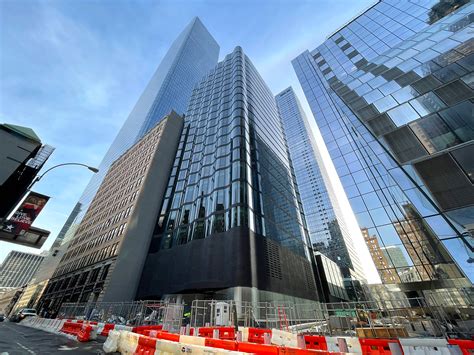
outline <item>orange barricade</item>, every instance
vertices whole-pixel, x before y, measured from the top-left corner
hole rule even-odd
[[[203,337],[209,338],[213,338],[213,332],[214,328],[210,327],[201,327],[199,328],[198,329],[198,336]]]
[[[157,340],[158,339],[145,336],[140,336],[138,340],[138,344],[134,354],[149,355],[154,355],[155,353]]]
[[[322,352],[318,350],[312,350],[295,348],[285,347],[280,347],[278,348],[279,352],[279,355],[298,355],[323,354],[340,354],[338,353],[334,353],[332,352],[330,353],[326,351]]]
[[[248,342],[252,343],[263,344],[264,342],[264,334],[267,333],[271,335],[272,333],[270,329],[269,329],[249,328]]]
[[[106,336],[108,336],[110,330],[113,330],[115,328],[115,324],[111,324],[107,323],[108,324],[105,324],[103,329],[101,333],[101,335]]]
[[[458,345],[464,355],[472,355],[474,352],[474,342],[473,340],[455,339],[447,339],[449,344],[454,345]]]
[[[158,332],[156,336],[156,338],[161,339],[177,342],[179,342],[180,336],[179,334],[170,333],[166,332]]]
[[[279,350],[277,346],[249,343],[238,343],[238,351],[265,355],[270,355],[274,354],[277,355],[279,354]],[[263,340],[263,335],[262,338]]]
[[[140,334],[148,335],[143,332],[151,330],[156,330],[161,331],[162,329],[162,325],[145,325],[143,326],[139,326],[133,327],[132,332]]]
[[[81,330],[82,329],[82,325],[81,323],[65,322],[63,326],[60,331],[60,332],[73,335],[77,335]]]
[[[219,339],[226,340],[234,340],[235,338],[235,328],[231,327],[202,327],[200,328],[199,329],[199,335],[200,337],[213,338],[213,334],[214,330],[218,330],[219,332]]]
[[[83,324],[81,328],[77,334],[77,340],[81,342],[85,342],[90,341],[90,337],[92,329],[93,329],[91,325],[87,325]]]
[[[360,338],[359,341],[361,345],[362,353],[365,355],[390,355],[392,354],[389,347],[389,343],[397,343],[399,344],[398,340],[392,339],[384,339]]]
[[[324,336],[316,335],[304,335],[304,337],[306,345],[306,349],[322,350],[326,350],[328,349],[325,337]]]
[[[231,350],[233,351],[238,350],[238,343],[234,341],[230,340],[222,340],[218,339],[206,338],[205,342],[205,346],[223,349],[227,350]]]

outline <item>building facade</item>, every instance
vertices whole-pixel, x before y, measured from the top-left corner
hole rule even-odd
[[[74,221],[68,220],[60,236],[72,237],[102,182],[111,164],[117,159],[160,120],[166,115],[173,110],[179,114],[183,114],[186,109],[193,87],[205,74],[217,64],[219,53],[219,46],[197,16],[188,25],[174,41],[155,72],[150,81],[114,140],[99,166],[99,172],[93,176],[71,214],[76,217]]]
[[[44,256],[28,253],[16,251],[11,251],[7,256],[0,267],[0,288],[15,288],[24,286],[29,282],[36,272],[41,263],[44,258]]]
[[[311,132],[308,120],[291,86],[275,96],[282,120],[294,169],[312,246],[315,252],[319,252],[337,264],[340,269],[337,274],[341,272],[348,281],[355,276],[359,281],[367,282],[367,274],[373,274],[378,280],[378,275],[367,248],[361,247],[364,241],[361,232],[358,228],[350,228],[351,221],[347,219],[339,202],[342,197],[336,197],[336,192],[333,186],[338,175],[330,177],[326,167],[327,163],[323,161],[315,139]],[[345,294],[338,291],[336,297]],[[357,224],[352,213],[353,224]],[[324,269],[331,271],[334,267]],[[352,211],[345,211],[346,215]]]
[[[306,51],[293,60],[293,65],[360,226],[370,238],[376,237],[380,248],[395,246],[401,249],[411,268],[410,282],[403,282],[397,285],[411,295],[431,293],[430,289],[455,289],[472,286],[474,276],[472,226],[474,218],[474,188],[472,184],[472,163],[474,128],[472,118],[474,94],[472,80],[474,43],[471,24],[474,4],[463,1],[445,1],[401,2],[388,0],[378,2],[368,10],[333,34],[321,45],[312,51]],[[383,279],[384,270],[396,272],[398,276],[390,279],[395,283],[405,275],[406,269],[389,260],[380,272]]]
[[[40,309],[58,311],[63,302],[130,301],[134,299],[143,264],[149,248],[150,240],[165,190],[182,130],[183,118],[172,111],[141,139],[113,163],[79,227],[75,237],[68,243],[68,247],[53,275],[40,301]]]
[[[144,269],[138,295],[139,299],[182,298],[186,301],[206,297],[242,300],[313,299],[317,297],[305,225],[283,128],[273,95],[241,48],[237,48],[224,58],[194,89],[185,118],[185,124],[168,187]]]

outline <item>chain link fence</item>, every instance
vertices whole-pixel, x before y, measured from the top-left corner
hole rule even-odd
[[[77,303],[64,303],[61,308],[58,314],[58,318],[67,319],[77,319],[132,326],[145,325],[163,325],[163,330],[174,331],[178,331],[182,324],[183,316],[184,304],[172,303],[161,301],[136,301],[132,302],[117,302]]]

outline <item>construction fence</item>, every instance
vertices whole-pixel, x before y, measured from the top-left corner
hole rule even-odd
[[[191,327],[220,326],[272,328],[293,332],[334,336],[350,336],[383,338],[402,337],[436,337],[441,336],[469,338],[474,334],[474,309],[471,305],[460,310],[429,304],[422,298],[415,298],[402,301],[325,303],[309,302],[300,304],[289,302],[251,302],[228,300],[194,300],[191,305],[158,301],[142,301],[119,303],[90,303],[86,304],[66,303],[61,307],[58,317],[62,318],[87,320],[108,323],[128,325],[162,325],[163,329],[173,332],[178,332],[181,326],[189,325]]]

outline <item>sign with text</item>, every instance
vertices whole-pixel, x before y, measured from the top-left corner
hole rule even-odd
[[[11,233],[15,235],[20,235],[26,233],[30,228],[34,221],[41,211],[49,199],[49,197],[35,192],[30,192],[29,194],[17,210],[10,219],[3,223],[2,228],[3,232]]]

